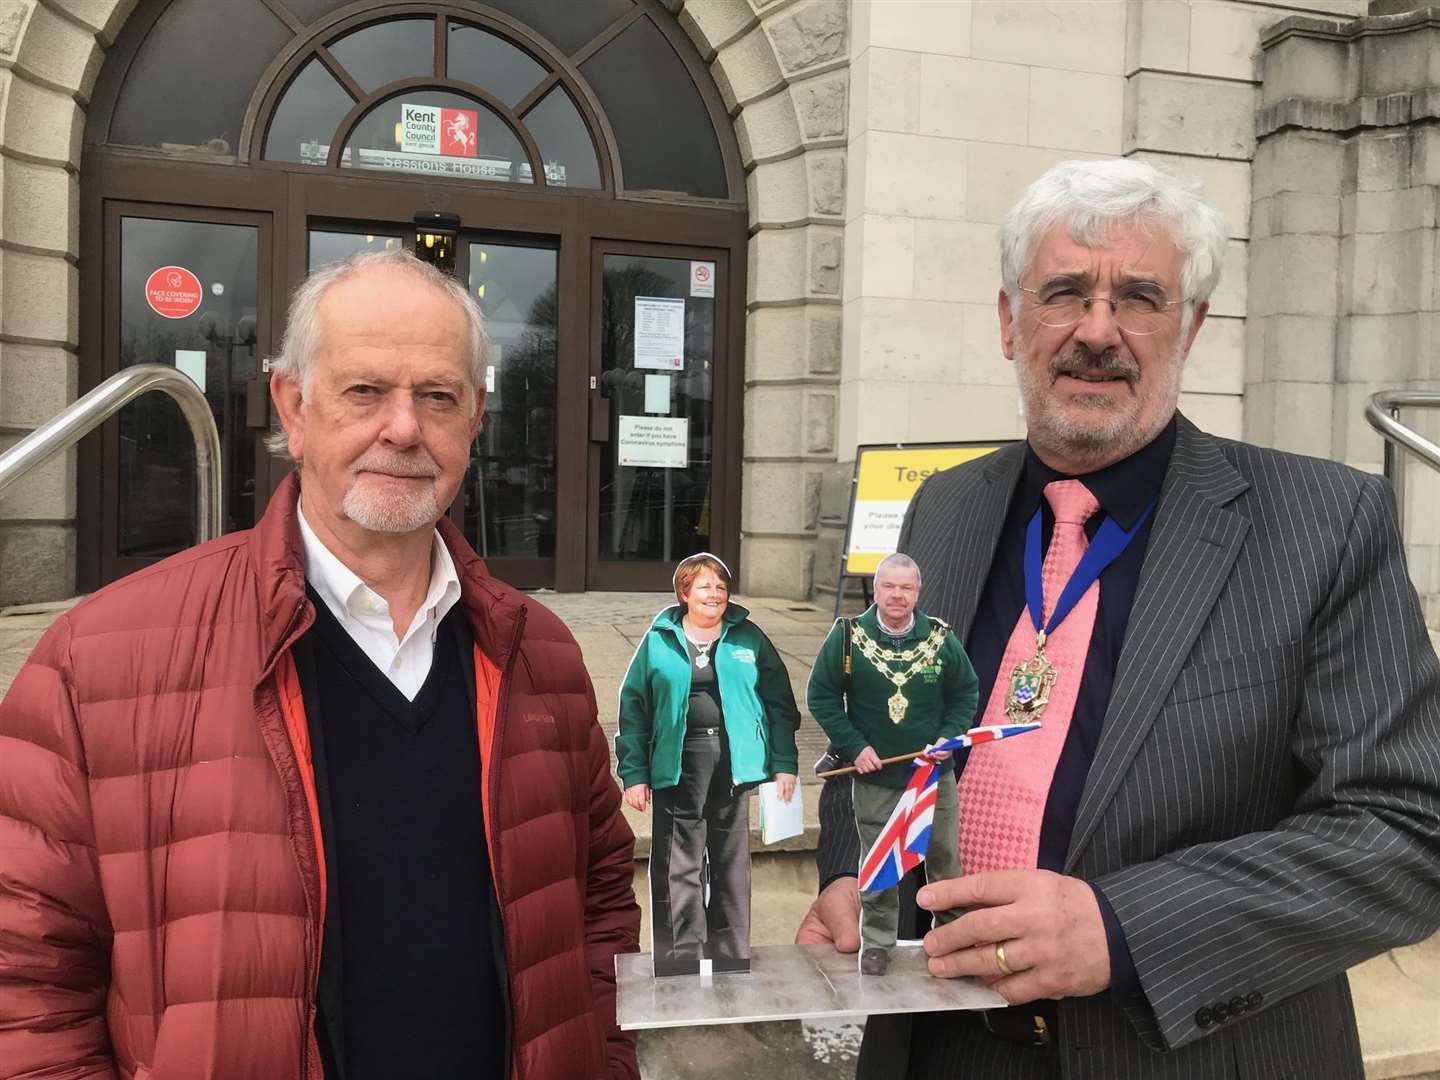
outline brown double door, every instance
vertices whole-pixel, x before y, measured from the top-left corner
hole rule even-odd
[[[463,209],[453,230],[413,224],[414,212],[427,209],[426,188],[412,184],[305,184],[293,176],[281,208],[218,210],[132,200],[105,200],[103,293],[87,325],[101,342],[102,364],[87,351],[89,383],[137,362],[171,363],[192,375],[210,400],[224,449],[226,530],[252,525],[287,468],[263,448],[271,420],[265,359],[279,347],[286,297],[307,271],[361,250],[404,246],[465,282],[485,312],[491,345],[486,369],[487,415],[451,517],[498,576],[520,586],[564,589],[664,589],[678,558],[707,549],[734,560],[738,529],[740,359],[731,355],[734,298],[731,269],[738,243],[661,244],[625,236],[627,213],[596,221],[584,199],[494,199]],[[168,399],[152,394],[129,406],[95,439],[86,461],[95,473],[89,512],[82,483],[81,541],[100,557],[81,561],[82,588],[118,577],[194,543],[194,455],[183,420]]]

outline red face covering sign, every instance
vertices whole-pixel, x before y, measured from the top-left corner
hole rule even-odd
[[[171,265],[159,268],[149,275],[145,285],[145,295],[148,304],[156,313],[167,319],[184,319],[199,309],[203,295],[202,286],[195,274],[185,268]]]

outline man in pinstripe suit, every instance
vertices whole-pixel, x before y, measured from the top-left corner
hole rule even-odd
[[[926,1014],[871,1019],[858,1074],[913,1077],[1220,1078],[1361,1078],[1363,1066],[1344,969],[1385,949],[1421,939],[1440,926],[1440,671],[1407,570],[1386,482],[1336,464],[1209,437],[1176,412],[1181,373],[1219,274],[1225,226],[1190,184],[1137,161],[1062,163],[1026,190],[1002,227],[1001,345],[1018,370],[1028,440],[929,479],[911,502],[899,546],[924,568],[923,606],[955,626],[980,675],[981,708],[1008,684],[1000,659],[1025,608],[1025,536],[1032,517],[1045,538],[1056,528],[1045,486],[1078,478],[1097,507],[1083,527],[1091,540],[1110,518],[1131,540],[1101,574],[1089,646],[1058,677],[1079,682],[1040,818],[1035,862],[922,887],[919,907],[968,913],[924,936],[933,974],[984,976],[1014,1005],[986,1014]],[[796,939],[855,949],[857,847],[845,785],[828,784],[821,798],[820,895]],[[987,809],[1017,822],[1027,811],[1008,803]]]

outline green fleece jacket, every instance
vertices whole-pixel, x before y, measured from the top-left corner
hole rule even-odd
[[[909,704],[902,722],[896,725],[889,717],[887,703],[897,688],[863,656],[858,646],[851,646],[852,668],[851,690],[847,704],[843,688],[843,624],[837,621],[822,645],[813,667],[807,690],[807,707],[838,750],[853,760],[869,745],[882,758],[918,751],[929,743],[963,734],[973,725],[978,697],[978,681],[964,648],[949,628],[933,664],[912,675],[902,690]],[[910,773],[909,762],[901,762],[855,779],[903,788]],[[899,647],[901,652],[925,641],[937,621],[916,610],[913,628]],[[863,631],[883,648],[892,648],[890,639],[882,634],[876,609],[873,605],[856,620]],[[908,670],[911,664],[894,662],[887,665],[898,673]],[[945,769],[953,769],[953,758],[944,762]]]
[[[801,720],[785,665],[769,639],[748,618],[748,610],[732,602],[725,611],[722,630],[712,651],[732,769],[732,780],[737,788],[767,781],[778,773],[795,774],[799,766],[795,734]],[[619,776],[624,788],[646,783],[656,790],[676,785],[679,781],[690,693],[691,663],[680,622],[685,609],[678,604],[660,612],[639,644],[621,686],[616,751]]]

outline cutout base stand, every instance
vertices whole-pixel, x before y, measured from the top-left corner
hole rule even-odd
[[[802,1019],[845,1019],[885,1013],[985,1009],[1005,1006],[1004,999],[977,979],[942,979],[929,975],[923,948],[917,944],[891,948],[889,969],[884,976],[861,976],[856,954],[840,954],[832,946],[781,945],[753,947],[749,974],[707,974],[654,978],[650,953],[617,955],[617,1020],[622,1031]]]

